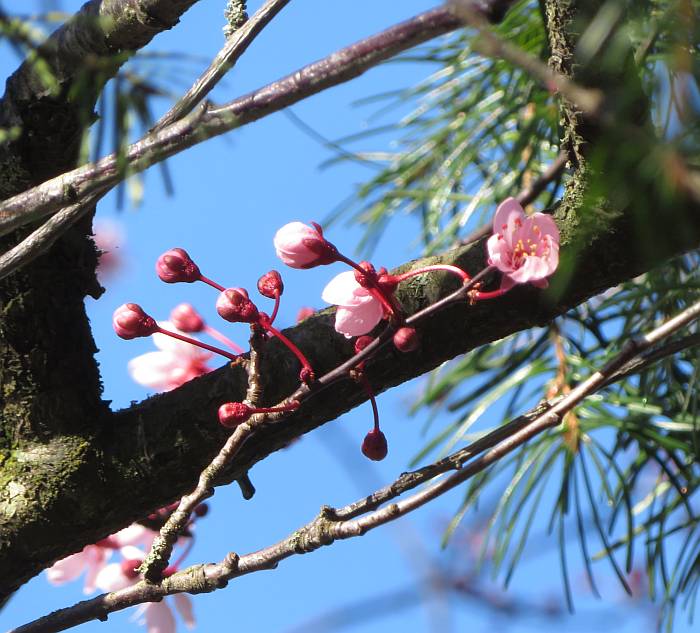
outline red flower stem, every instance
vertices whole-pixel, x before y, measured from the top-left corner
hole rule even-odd
[[[200,274],[199,279],[201,281],[205,283],[222,292],[226,290],[227,289],[212,280]]]
[[[360,265],[338,252],[337,260],[347,264],[362,274],[372,288],[368,288],[368,289],[374,297],[380,301],[388,315],[395,317],[399,316],[397,307],[389,297],[388,298],[383,289],[378,285],[376,276],[368,274]]]
[[[360,374],[360,381],[362,386],[366,392],[370,401],[373,413],[374,423],[374,431],[380,431],[379,420],[379,414],[377,405],[374,393],[372,388],[363,371]]]
[[[238,345],[220,332],[209,325],[204,325],[203,331],[210,335],[213,338],[217,340],[231,349],[238,354],[242,354],[244,350]]]
[[[280,304],[280,294],[277,292],[275,295],[275,302],[274,307],[272,313],[270,317],[270,322],[271,324],[275,321],[278,311]]]
[[[460,277],[463,283],[468,283],[470,280],[470,276],[463,270],[455,266],[444,264],[437,264],[423,267],[419,269],[412,270],[399,275],[393,276],[396,281],[400,282],[417,275],[432,271],[442,271],[449,272]]]
[[[267,321],[258,323],[261,327],[278,338],[292,351],[302,364],[302,366],[313,374],[313,369],[304,355],[295,344],[291,341],[283,334],[269,323]]]
[[[505,294],[509,290],[503,289],[499,289],[497,290],[488,292],[484,292],[478,291],[474,292],[472,296],[475,301],[491,299],[497,298]]]
[[[300,405],[299,401],[293,400],[287,404],[276,407],[265,408],[263,407],[252,407],[254,413],[273,413],[291,411],[296,410]]]
[[[237,360],[238,356],[236,355],[221,349],[207,344],[186,336],[157,327],[157,332],[188,343],[193,345],[221,355],[231,360]]]

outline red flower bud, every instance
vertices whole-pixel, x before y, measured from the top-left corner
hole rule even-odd
[[[248,420],[254,411],[252,408],[241,402],[229,402],[219,406],[218,413],[219,422],[224,426],[228,428],[234,428],[240,424]]]
[[[205,323],[202,317],[194,308],[190,303],[182,303],[175,307],[171,312],[169,321],[178,329],[183,332],[192,333],[200,332],[205,328]]]
[[[270,272],[266,273],[259,278],[257,285],[260,294],[268,298],[274,299],[283,293],[284,287],[280,273],[275,270],[271,270]]]
[[[274,244],[278,257],[288,266],[300,269],[306,269],[335,262],[338,256],[337,249],[323,237],[321,226],[315,223],[309,226],[299,222],[291,222],[279,229],[274,237]]]
[[[126,559],[121,562],[121,572],[126,578],[133,579],[137,578],[139,575],[137,568],[141,565],[143,561],[139,559]]]
[[[128,340],[135,338],[148,336],[154,333],[159,329],[154,319],[144,312],[138,304],[128,303],[117,308],[113,315],[113,328],[119,337]]]
[[[253,323],[257,321],[259,316],[258,309],[249,298],[246,290],[241,288],[229,288],[222,292],[217,299],[216,306],[217,311],[222,318],[230,322],[238,322]]]
[[[201,503],[195,507],[194,512],[195,516],[199,518],[201,518],[207,515],[209,511],[209,507],[207,503]]]
[[[185,250],[180,248],[174,248],[160,255],[156,263],[156,271],[159,278],[166,283],[171,283],[184,282],[191,283],[199,280],[201,276],[199,268],[193,261]]]
[[[364,335],[357,338],[354,343],[354,349],[355,355],[361,351],[374,341],[374,337]]]
[[[396,331],[393,337],[393,342],[396,348],[401,352],[406,353],[414,351],[420,347],[420,338],[416,330],[411,327],[402,327]]]
[[[380,461],[384,459],[388,452],[388,446],[386,438],[382,431],[378,429],[372,429],[364,438],[361,449],[363,454],[368,458],[374,461]]]

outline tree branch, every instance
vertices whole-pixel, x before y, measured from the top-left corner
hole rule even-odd
[[[240,576],[259,571],[273,569],[283,560],[294,555],[309,553],[336,541],[362,536],[369,531],[399,518],[421,507],[481,472],[537,435],[559,424],[565,415],[582,401],[621,375],[619,370],[634,363],[647,350],[700,317],[699,301],[647,334],[628,339],[616,356],[563,397],[539,406],[526,415],[505,425],[511,429],[521,426],[504,437],[502,429],[498,429],[465,449],[421,470],[404,474],[390,486],[339,509],[324,507],[316,518],[277,543],[241,557],[231,552],[221,563],[194,566],[174,575],[158,584],[150,584],[144,581],[126,589],[97,597],[58,611],[13,630],[8,633],[55,633],[95,619],[105,619],[109,613],[185,591],[193,593],[209,592],[225,587],[228,582]],[[403,500],[383,505],[448,470],[456,471]],[[467,460],[489,448],[482,456],[465,464]]]

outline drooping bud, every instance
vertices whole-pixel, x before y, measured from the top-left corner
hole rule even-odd
[[[117,308],[113,314],[113,328],[119,337],[128,340],[135,338],[149,336],[159,330],[156,322],[152,317],[145,313],[139,305],[134,303],[127,303]]]
[[[143,561],[142,560],[133,558],[134,559],[126,559],[121,562],[121,571],[124,576],[129,579],[134,579],[138,577],[139,573],[137,570],[141,565]]]
[[[420,338],[415,328],[409,327],[402,327],[396,331],[393,337],[393,342],[395,346],[400,352],[407,353],[417,350],[420,346]]]
[[[249,298],[246,290],[242,288],[230,288],[223,291],[219,296],[216,303],[216,307],[217,311],[222,318],[230,322],[238,322],[253,323],[257,321],[259,316],[258,309]]]
[[[171,312],[170,317],[170,321],[178,330],[189,333],[201,332],[205,326],[204,320],[191,304],[187,303],[182,303],[175,307]]]
[[[280,273],[275,270],[271,270],[271,271],[261,276],[257,283],[257,286],[260,294],[268,298],[274,299],[282,295],[284,289],[284,285]]]
[[[174,248],[167,251],[160,256],[156,263],[156,271],[160,279],[167,283],[175,283],[182,282],[191,283],[199,280],[201,276],[199,267],[193,261],[185,250],[181,248]]]
[[[354,349],[356,355],[360,352],[376,339],[372,338],[374,337],[364,335],[357,338],[354,343]]]
[[[384,459],[388,452],[388,446],[386,438],[382,431],[376,428],[368,432],[363,441],[361,449],[363,454],[368,458],[374,461],[380,461]]]
[[[241,402],[229,402],[221,405],[218,410],[218,414],[219,422],[224,426],[228,428],[234,428],[240,424],[248,420],[254,411],[252,408]]]
[[[280,228],[275,235],[273,240],[277,255],[288,266],[299,269],[306,269],[321,265],[329,264],[337,261],[338,252],[335,246],[326,240],[323,236],[321,227],[315,223],[310,226],[297,221],[286,224]]]
[[[199,518],[201,518],[207,515],[209,511],[209,507],[207,503],[201,503],[195,507],[194,512],[195,516]]]
[[[355,279],[360,286],[364,288],[371,288],[374,284],[371,282],[376,281],[377,274],[374,266],[368,261],[362,261],[358,263],[360,268],[366,272],[364,274],[357,270],[354,271]]]

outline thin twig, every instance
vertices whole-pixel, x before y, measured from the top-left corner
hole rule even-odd
[[[353,44],[298,70],[284,78],[217,108],[210,108],[206,104],[170,125],[147,135],[127,148],[119,159],[113,154],[96,162],[65,173],[6,200],[0,206],[0,235],[5,234],[27,223],[38,221],[62,208],[79,202],[87,196],[105,193],[128,175],[137,173],[207,139],[236,129],[327,89],[356,77],[385,60],[416,45],[460,27],[461,23],[447,8],[441,7],[421,14]]]
[[[95,206],[100,196],[92,195],[79,203],[66,207],[54,215],[47,221],[11,249],[0,255],[0,280],[11,274],[48,250],[54,242],[74,224]]]
[[[186,115],[194,109],[236,63],[261,31],[291,0],[267,0],[263,6],[237,30],[228,38],[224,46],[219,52],[209,66],[182,97],[177,102],[151,129],[151,133],[161,130]]]
[[[647,334],[628,340],[616,356],[565,396],[537,408],[533,419],[510,435],[502,439],[479,457],[465,465],[458,458],[453,465],[454,473],[400,501],[378,508],[376,498],[382,491],[338,509],[324,507],[316,518],[277,543],[242,557],[230,552],[220,563],[193,566],[155,584],[143,581],[125,589],[81,602],[14,629],[9,633],[54,633],[96,619],[106,619],[109,613],[142,603],[160,600],[165,596],[186,591],[192,593],[210,592],[222,587],[236,577],[259,571],[273,569],[283,560],[292,556],[311,552],[334,541],[356,537],[407,514],[431,501],[487,468],[535,436],[558,424],[564,415],[580,403],[582,399],[601,389],[615,376],[655,345],[700,317],[699,301]],[[404,476],[383,490],[389,490],[381,504],[434,478],[433,474],[422,469]],[[492,443],[486,437],[476,441],[482,443],[482,447]]]

